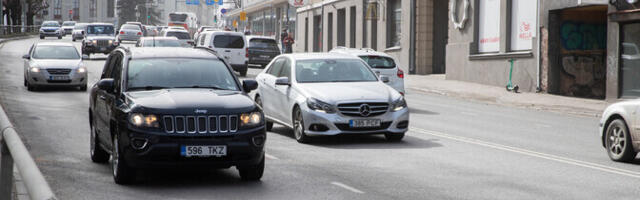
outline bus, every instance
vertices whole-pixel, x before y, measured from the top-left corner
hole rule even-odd
[[[191,36],[193,36],[197,29],[198,24],[198,20],[195,14],[194,13],[186,12],[173,12],[169,14],[168,25],[169,27],[174,26],[179,26],[184,28],[189,32]]]

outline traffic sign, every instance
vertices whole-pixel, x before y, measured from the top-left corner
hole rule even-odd
[[[69,11],[69,15],[72,15],[73,14],[73,10],[71,8]]]
[[[247,15],[246,17],[247,13],[245,11],[241,11],[239,17],[240,15],[240,20],[242,21],[246,21],[247,19]]]
[[[225,14],[227,11],[227,9],[224,8],[219,11],[223,14]]]

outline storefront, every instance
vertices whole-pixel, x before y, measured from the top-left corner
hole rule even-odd
[[[245,0],[244,3],[245,7],[242,9],[236,9],[230,12],[225,16],[225,20],[229,27],[233,30],[232,24],[233,20],[237,20],[238,24],[237,31],[244,32],[249,32],[253,35],[271,36],[279,40],[280,39],[280,35],[283,29],[287,29],[287,31],[295,35],[296,25],[296,13],[295,8],[289,5],[287,0]],[[243,21],[239,20],[239,16],[242,11],[247,12],[247,20]]]
[[[630,3],[627,1],[617,1],[609,6],[609,12],[608,17],[609,19],[608,40],[611,44],[606,47],[609,54],[607,60],[607,87],[607,99],[630,98],[636,98],[640,97],[640,61],[640,2]]]

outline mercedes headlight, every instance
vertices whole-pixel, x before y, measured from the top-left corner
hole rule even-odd
[[[138,113],[134,113],[129,116],[129,122],[133,125],[137,127],[142,127],[157,128],[159,127],[159,123],[158,118],[154,115],[153,114],[145,115]]]
[[[262,112],[256,111],[254,112],[248,113],[244,113],[240,115],[239,120],[240,118],[240,128],[249,128],[256,127],[262,125],[264,121]]]
[[[331,113],[335,113],[336,111],[335,107],[332,105],[316,99],[314,98],[308,98],[307,101],[307,105],[309,108],[318,112]]]
[[[34,73],[39,73],[40,72],[40,68],[36,67],[32,67],[31,69],[30,67],[30,71]]]
[[[406,101],[405,101],[404,97],[401,96],[400,98],[392,103],[392,111],[399,111],[407,107]]]

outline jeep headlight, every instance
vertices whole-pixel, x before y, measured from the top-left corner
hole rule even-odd
[[[335,113],[336,111],[335,107],[332,105],[316,99],[314,98],[308,98],[307,101],[307,105],[309,108],[318,112],[329,113]]]
[[[243,128],[250,128],[262,125],[264,121],[262,112],[256,111],[254,112],[248,113],[244,113],[240,115],[239,120],[240,118],[240,127]]]
[[[91,40],[86,40],[85,43],[87,45],[92,45],[93,43],[93,41]]]
[[[158,118],[154,115],[153,114],[145,115],[138,113],[134,113],[129,116],[129,122],[133,125],[137,127],[143,127],[158,128],[159,126]]]
[[[399,111],[407,107],[406,101],[405,101],[404,97],[401,96],[400,98],[392,103],[392,111]]]

